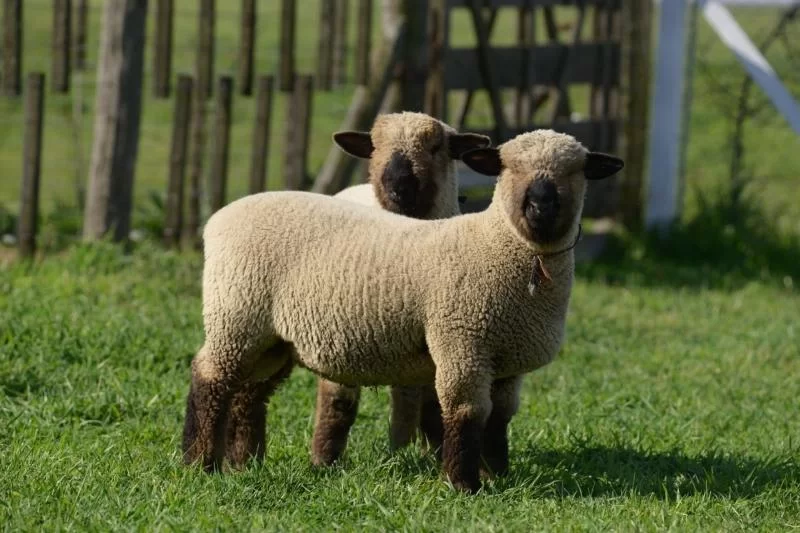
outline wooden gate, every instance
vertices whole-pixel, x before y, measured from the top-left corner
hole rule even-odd
[[[521,132],[539,128],[549,128],[573,135],[591,149],[619,154],[626,159],[625,177],[591,183],[585,210],[586,217],[616,216],[620,212],[637,220],[641,217],[641,187],[647,112],[649,70],[650,0],[430,0],[428,24],[430,53],[425,110],[461,129],[486,133],[498,144]],[[476,42],[475,47],[459,48],[452,46],[451,14],[458,9],[466,10]],[[499,12],[513,10],[516,23],[516,45],[493,46],[492,39]],[[485,91],[489,102],[489,122],[477,115],[474,103],[477,91]]]

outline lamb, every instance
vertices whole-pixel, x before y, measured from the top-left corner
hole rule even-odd
[[[482,212],[427,222],[304,192],[269,192],[238,199],[213,215],[204,229],[205,259],[203,282],[204,345],[192,361],[192,380],[187,402],[183,447],[186,463],[200,462],[207,472],[219,469],[225,454],[225,418],[231,393],[243,382],[266,381],[273,388],[295,361],[325,378],[348,385],[419,385],[434,382],[444,425],[442,468],[455,488],[473,493],[480,488],[480,459],[492,473],[503,474],[508,468],[507,426],[518,407],[518,394],[522,376],[551,362],[561,347],[574,272],[574,247],[578,238],[587,179],[603,179],[622,169],[622,159],[588,150],[572,137],[545,129],[520,135],[497,148],[478,148],[461,157],[475,171],[499,176],[491,204]]]
[[[457,181],[455,161],[467,150],[490,145],[490,139],[482,135],[458,132],[448,125],[426,114],[409,112],[380,115],[369,132],[337,132],[333,140],[348,154],[369,160],[370,183],[346,188],[335,196],[358,203],[417,218],[431,219],[444,218],[459,214]],[[360,388],[337,384],[319,377],[314,433],[311,452],[314,465],[330,465],[338,459],[346,447],[348,433],[356,417]],[[265,448],[265,403],[272,386],[264,382],[245,385],[233,396],[228,424],[226,453],[229,464],[239,468],[251,457],[262,459]],[[441,426],[438,404],[432,387],[397,387],[392,387],[392,413],[390,444],[394,450],[406,445],[412,440],[418,426],[432,446],[439,446],[441,439]]]

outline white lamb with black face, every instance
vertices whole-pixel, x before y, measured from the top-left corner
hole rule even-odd
[[[408,112],[379,115],[370,132],[337,132],[333,137],[337,145],[350,155],[369,160],[369,183],[346,188],[334,196],[357,203],[420,219],[440,219],[459,214],[457,167],[456,162],[465,151],[491,145],[487,136],[460,132],[427,114]],[[330,465],[340,457],[346,446],[350,428],[355,421],[360,395],[360,387],[339,384],[320,377],[318,383],[314,435],[311,448],[312,462],[317,465]],[[390,447],[397,449],[410,443],[419,429],[431,446],[438,449],[442,438],[441,414],[433,386],[391,386],[391,407]],[[266,383],[253,383],[241,388],[233,397],[228,425],[227,458],[233,466],[242,466],[251,457],[262,458],[265,448],[265,401],[272,388]]]
[[[225,423],[231,395],[246,382],[266,382],[272,390],[296,362],[331,381],[351,385],[435,385],[444,424],[443,469],[456,488],[473,492],[480,488],[480,459],[495,474],[508,469],[507,425],[518,407],[518,391],[522,376],[553,361],[561,347],[574,272],[574,243],[578,236],[587,179],[602,179],[623,168],[619,158],[590,152],[570,136],[541,129],[518,136],[497,148],[479,148],[462,156],[471,169],[499,177],[491,205],[483,212],[430,221],[415,219],[333,198],[304,192],[269,192],[242,198],[215,213],[204,228],[205,258],[203,281],[204,345],[194,359],[184,432],[184,460],[201,462],[207,471],[219,468],[225,455]]]

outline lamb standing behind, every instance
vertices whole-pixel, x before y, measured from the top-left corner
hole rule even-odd
[[[429,219],[445,218],[459,214],[457,173],[455,161],[468,150],[491,145],[487,136],[459,132],[441,121],[422,113],[403,112],[380,115],[369,132],[337,132],[333,139],[346,153],[369,160],[369,184],[350,186],[335,197],[416,218]],[[329,465],[339,458],[346,446],[349,431],[356,417],[360,392],[360,387],[343,385],[319,378],[313,440],[311,450],[313,464]],[[232,466],[241,466],[251,457],[262,458],[265,448],[265,401],[275,385],[274,381],[245,385],[234,395],[228,420],[226,455]],[[392,416],[390,436],[391,447],[395,449],[406,445],[411,441],[418,427],[433,447],[441,445],[441,417],[433,386],[392,386]],[[288,375],[289,367],[282,374]]]
[[[293,360],[330,380],[353,385],[401,385],[435,383],[444,423],[443,467],[454,487],[473,492],[480,488],[479,467],[481,455],[491,472],[503,473],[508,467],[507,425],[517,409],[519,385],[524,374],[549,363],[561,347],[574,270],[574,243],[577,239],[587,179],[601,179],[616,173],[623,165],[617,157],[589,152],[571,136],[540,130],[519,136],[498,148],[481,148],[467,153],[463,159],[472,169],[499,177],[491,205],[483,212],[434,221],[417,220],[303,192],[262,193],[233,202],[213,215],[204,229],[205,261],[203,280],[205,343],[193,361],[184,433],[184,457],[187,462],[201,461],[206,470],[218,469],[224,456],[226,411],[230,395],[242,382],[264,380],[273,383]]]

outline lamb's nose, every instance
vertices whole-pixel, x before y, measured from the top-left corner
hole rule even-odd
[[[528,194],[528,199],[536,208],[539,214],[546,215],[553,215],[558,211],[560,204],[557,189],[555,185],[552,181],[544,179],[538,179],[529,187]]]

